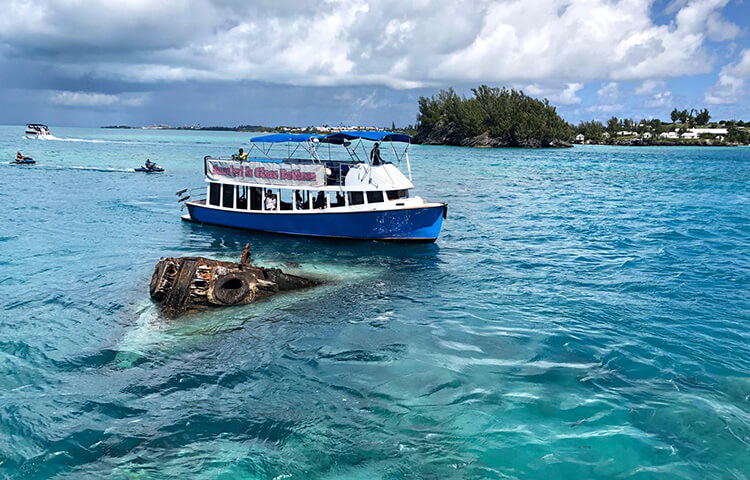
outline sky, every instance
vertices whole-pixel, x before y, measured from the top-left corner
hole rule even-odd
[[[326,0],[311,2],[279,0],[0,0],[0,124],[45,123],[51,125],[93,127],[112,124],[291,125],[347,125],[402,126],[416,122],[418,98],[451,86],[462,94],[471,95],[471,87],[482,84],[517,88],[534,97],[547,98],[569,122],[620,117],[668,119],[672,109],[708,108],[713,119],[750,119],[750,0],[507,0],[496,1],[474,0]]]

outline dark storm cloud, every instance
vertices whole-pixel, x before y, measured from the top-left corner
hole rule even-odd
[[[175,92],[191,92],[191,107],[208,115],[207,106],[216,106],[209,117],[218,120],[223,99],[242,98],[253,106],[266,85],[280,86],[276,100],[326,97],[327,87],[337,86],[353,94],[349,105],[331,99],[315,107],[321,121],[330,118],[326,112],[339,110],[338,117],[351,117],[355,111],[379,118],[413,122],[414,105],[401,109],[399,102],[411,101],[415,92],[431,92],[443,86],[483,83],[522,85],[531,91],[571,104],[582,101],[575,93],[589,82],[656,80],[708,72],[713,68],[711,42],[736,38],[740,28],[721,16],[727,0],[685,1],[676,6],[664,17],[670,24],[657,24],[651,19],[651,0],[591,1],[537,0],[530,1],[444,0],[421,2],[350,0],[329,2],[202,0],[144,1],[0,0],[0,89],[37,90],[34,105],[55,101],[57,106],[117,111],[125,117],[137,116],[136,108],[152,116],[169,108],[183,110],[183,105],[165,105]],[[9,108],[0,114],[0,121],[17,121]],[[736,88],[722,97],[725,103],[744,91]],[[289,118],[306,117],[290,107]]]

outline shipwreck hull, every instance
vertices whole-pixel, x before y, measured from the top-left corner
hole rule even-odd
[[[169,317],[174,317],[186,312],[210,308],[249,304],[259,299],[271,296],[280,292],[312,287],[320,283],[317,281],[285,273],[279,269],[261,267],[250,264],[250,244],[245,247],[240,263],[227,262],[200,257],[173,257],[161,259],[157,264],[150,283],[150,295],[160,306],[163,313]]]

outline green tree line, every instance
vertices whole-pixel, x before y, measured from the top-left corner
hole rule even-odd
[[[571,126],[560,117],[555,108],[546,100],[538,100],[513,89],[495,88],[483,85],[472,89],[472,96],[468,98],[458,95],[453,88],[440,91],[436,96],[419,98],[416,141],[424,141],[439,136],[443,143],[460,145],[463,139],[485,135],[507,146],[522,146],[534,141],[546,146],[556,141],[568,141],[572,139],[574,132]]]
[[[461,96],[452,88],[440,91],[437,95],[419,98],[417,122],[415,126],[408,126],[409,133],[413,134],[417,143],[431,143],[457,145],[473,144],[472,139],[485,136],[495,141],[497,146],[547,146],[560,141],[572,141],[577,134],[583,134],[586,140],[603,141],[606,136],[615,137],[621,132],[630,132],[634,135],[642,136],[647,132],[657,139],[659,134],[675,129],[681,134],[696,126],[708,125],[711,118],[709,109],[673,110],[671,114],[672,124],[654,118],[637,121],[633,119],[612,117],[604,123],[596,120],[584,121],[574,126],[563,120],[547,99],[541,100],[527,96],[520,90],[482,86],[471,89],[471,97]],[[750,144],[750,130],[745,129],[742,121],[721,121],[716,123],[727,127],[726,142]],[[707,138],[715,135],[704,134]]]
[[[691,129],[696,125],[706,125],[709,121],[711,117],[707,108],[699,111],[695,109],[687,110],[679,110],[675,108],[671,113],[670,116],[673,123],[677,123],[678,121],[683,124],[687,124]]]

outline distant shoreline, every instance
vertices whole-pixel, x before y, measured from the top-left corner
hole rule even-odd
[[[244,125],[235,127],[217,126],[209,126],[205,127],[201,126],[181,126],[177,127],[166,125],[134,126],[126,125],[108,125],[106,126],[100,126],[101,129],[117,129],[140,130],[177,130],[200,131],[223,131],[246,132],[277,132],[284,131],[284,127],[271,127],[256,125]]]
[[[656,140],[656,141],[645,139],[636,138],[632,139],[613,140],[602,142],[574,142],[575,145],[589,145],[612,146],[637,147],[737,147],[745,145],[743,144],[716,140],[704,139],[677,140]]]
[[[350,131],[389,131],[414,135],[413,131],[409,129],[397,128],[386,129],[386,128],[370,126],[347,126],[331,127],[327,126],[311,127],[299,127],[281,126],[271,127],[260,125],[242,125],[233,127],[221,126],[179,126],[177,127],[166,125],[132,126],[128,125],[109,125],[107,126],[100,126],[101,129],[118,129],[141,130],[173,130],[196,131],[215,131],[248,132],[285,133],[302,133],[325,134]]]
[[[551,145],[517,145],[500,145],[481,141],[458,145],[454,145],[447,143],[420,142],[417,138],[413,143],[418,145],[451,146],[480,149],[528,148],[539,149],[572,147],[576,145],[590,145],[636,147],[740,147],[744,144],[704,139],[678,140],[658,140],[635,138],[628,139],[615,139],[606,141],[584,142],[561,142]],[[313,128],[307,129],[284,127],[248,126],[227,127],[223,126],[195,127],[177,127],[162,125],[150,126],[110,125],[98,127],[102,129],[148,130],[212,131],[247,132],[260,132],[277,133],[293,131],[295,133],[314,133],[318,131]],[[395,129],[400,132],[413,134],[403,129]]]

